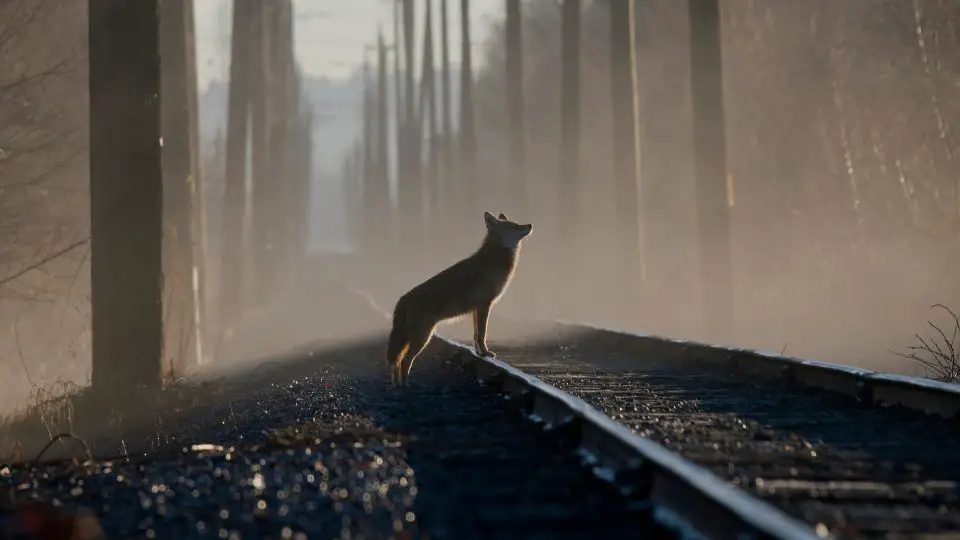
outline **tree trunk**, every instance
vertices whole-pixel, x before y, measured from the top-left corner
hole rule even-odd
[[[393,61],[394,73],[395,115],[396,132],[397,142],[397,154],[398,162],[402,154],[400,148],[402,131],[405,120],[403,114],[404,103],[403,98],[403,83],[400,58],[403,45],[401,31],[400,1],[394,2],[393,20],[394,62]]]
[[[187,103],[190,120],[189,130],[191,153],[191,180],[190,185],[193,213],[192,218],[193,258],[194,270],[192,275],[193,297],[195,302],[196,336],[194,340],[196,344],[196,357],[201,364],[206,360],[209,332],[207,292],[207,268],[208,258],[207,235],[207,216],[204,193],[205,183],[201,165],[199,122],[198,91],[194,10],[194,0],[184,0],[186,43]]]
[[[274,216],[272,212],[276,186],[269,168],[269,153],[273,113],[270,101],[269,80],[270,36],[267,32],[270,6],[265,3],[256,3],[250,43],[251,63],[250,93],[251,105],[251,127],[252,207],[251,240],[247,254],[250,279],[248,292],[252,307],[265,308],[271,284],[270,259],[273,255],[270,245],[272,238]]]
[[[694,125],[695,178],[701,269],[701,283],[705,313],[705,329],[711,339],[728,341],[733,338],[734,316],[730,246],[730,219],[727,198],[727,175],[722,77],[720,26],[720,10],[717,0],[699,0],[688,5],[691,34],[691,89]]]
[[[529,212],[527,201],[526,168],[526,143],[523,68],[522,25],[521,4],[520,0],[506,0],[506,66],[507,112],[509,119],[509,131],[511,174],[508,192],[512,195],[506,199],[513,202],[512,212],[520,219]]]
[[[250,41],[255,10],[253,0],[235,0],[232,21],[231,54],[228,106],[224,201],[223,206],[223,221],[220,233],[221,252],[220,285],[218,293],[219,314],[218,327],[228,335],[242,308],[245,276],[244,244],[247,219],[246,210],[247,204],[246,183],[248,172],[247,156],[248,152],[250,113],[251,46]]]
[[[422,186],[420,151],[421,147],[419,139],[420,128],[417,121],[415,96],[414,27],[414,0],[402,0],[405,65],[405,78],[404,137],[401,184],[399,191],[401,206],[400,215],[405,225],[402,229],[404,235],[414,235],[419,233],[423,223],[423,184]]]
[[[460,220],[461,227],[466,227],[471,221],[476,219],[474,215],[479,213],[477,202],[477,148],[473,94],[473,74],[470,32],[470,0],[461,0],[461,63],[459,143],[459,154],[460,170],[459,179],[460,189],[459,206],[462,210]]]
[[[564,0],[562,8],[562,64],[561,87],[561,144],[560,169],[561,173],[560,214],[559,223],[561,227],[560,233],[564,238],[573,239],[578,235],[580,224],[578,220],[577,199],[579,184],[580,162],[580,47],[581,4],[580,0]]]
[[[455,194],[453,188],[455,180],[453,149],[453,129],[451,99],[451,91],[448,22],[448,0],[441,0],[441,47],[442,79],[442,100],[441,104],[442,112],[443,133],[441,146],[442,154],[442,169],[444,181],[444,200],[442,205],[444,209],[442,217],[446,223],[452,215],[451,203]]]
[[[618,249],[622,256],[622,268],[628,277],[625,286],[631,291],[637,290],[633,284],[645,282],[644,258],[639,210],[639,140],[637,110],[636,80],[634,0],[610,1],[610,57],[614,171],[616,182],[616,197],[617,235],[620,240]],[[633,298],[630,294],[621,295],[628,302]]]
[[[585,237],[582,233],[584,224],[580,220],[578,205],[580,174],[580,103],[581,97],[580,66],[581,0],[563,0],[561,34],[561,86],[560,91],[561,121],[561,134],[559,163],[560,181],[558,197],[560,214],[553,221],[558,224],[557,231],[574,252],[580,252],[582,247],[579,242]],[[565,260],[567,254],[554,250],[549,250],[550,267],[563,271],[572,291],[584,290],[580,285],[581,261],[577,258]],[[564,313],[568,309],[575,311],[581,303],[572,295],[565,295]]]
[[[271,213],[275,217],[269,241],[272,255],[267,262],[272,281],[287,290],[294,286],[297,262],[294,246],[294,242],[299,196],[293,175],[292,132],[296,115],[297,95],[293,73],[294,63],[293,48],[292,6],[290,0],[279,0],[269,6],[270,37],[269,88],[268,101],[273,120],[271,124],[268,169],[271,173]]]
[[[93,386],[100,393],[132,392],[137,386],[158,387],[163,377],[162,264],[163,188],[161,158],[160,97],[161,87],[158,1],[89,0],[90,175]]]
[[[438,169],[438,156],[436,147],[437,133],[437,122],[435,62],[433,44],[432,5],[432,0],[427,0],[425,7],[425,18],[422,69],[420,85],[420,98],[419,103],[420,113],[418,117],[420,125],[426,127],[426,167],[424,171],[424,183],[427,194],[428,206],[427,211],[430,221],[434,224],[438,224],[441,204],[440,197],[440,177]],[[422,140],[423,134],[422,130],[418,130],[418,140]]]
[[[191,134],[193,124],[190,113],[191,94],[195,91],[190,86],[187,45],[186,10],[192,7],[190,0],[161,0],[161,20],[160,35],[162,66],[161,130],[164,143],[162,147],[164,195],[164,322],[165,331],[164,358],[176,375],[183,375],[188,368],[198,364],[196,307],[198,306],[193,279],[194,261],[193,229],[194,155],[196,137]]]
[[[376,246],[379,253],[383,253],[388,246],[387,239],[390,232],[391,210],[390,206],[389,177],[389,115],[387,58],[386,47],[381,33],[378,37],[378,73],[376,103],[376,172],[374,190],[374,213],[367,217],[376,223],[377,237],[377,242]]]
[[[294,120],[295,130],[292,135],[292,143],[293,153],[292,162],[294,167],[293,178],[298,199],[294,203],[294,213],[297,226],[293,248],[297,256],[296,261],[296,269],[303,272],[309,236],[309,220],[312,179],[312,150],[313,114],[312,109],[301,96],[297,98],[296,116]],[[295,88],[300,89],[299,76]]]
[[[373,85],[371,71],[369,64],[365,58],[363,67],[362,136],[363,159],[362,164],[362,177],[361,196],[363,212],[363,228],[364,244],[369,254],[377,254],[378,231],[375,225],[376,217],[375,199],[376,167],[376,135],[375,130],[376,115]]]

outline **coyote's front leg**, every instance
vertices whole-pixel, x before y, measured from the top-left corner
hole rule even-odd
[[[482,357],[495,357],[496,355],[487,348],[486,341],[487,328],[490,312],[492,307],[492,303],[485,303],[477,308],[474,312],[474,341],[476,353]]]

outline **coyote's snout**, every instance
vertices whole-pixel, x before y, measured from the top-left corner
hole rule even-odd
[[[486,331],[491,308],[503,294],[513,275],[517,263],[521,242],[532,232],[532,225],[512,222],[502,213],[497,217],[486,211],[484,215],[487,232],[481,247],[472,255],[460,261],[410,290],[398,300],[393,312],[393,324],[387,347],[387,361],[393,384],[405,386],[414,361],[429,342],[440,322],[472,313],[474,326],[474,341],[477,353],[484,356],[494,356],[486,345]]]

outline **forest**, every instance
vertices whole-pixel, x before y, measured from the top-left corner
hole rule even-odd
[[[927,367],[899,356],[920,343],[914,334],[948,348],[929,320],[950,336],[957,325],[947,310],[932,305],[957,306],[959,293],[954,270],[959,262],[960,180],[955,162],[960,104],[954,96],[960,70],[959,6],[946,0],[759,1],[722,1],[723,80],[737,345],[899,372],[927,373]],[[636,3],[636,56],[640,122],[641,214],[649,295],[623,325],[665,335],[697,338],[687,321],[697,305],[698,282],[692,148],[689,29],[686,2],[654,0]],[[581,41],[581,182],[576,219],[584,240],[572,250],[589,263],[577,310],[588,311],[610,272],[608,243],[591,240],[610,233],[614,190],[610,154],[612,142],[607,1],[584,2]],[[560,196],[561,8],[550,2],[523,3],[523,89],[526,100],[527,163],[532,205],[530,221],[548,226],[568,216],[557,212]],[[508,132],[505,43],[501,26],[485,48],[484,71],[477,73],[475,95],[481,172],[491,202],[510,198],[504,165],[508,163],[503,134]],[[956,377],[956,361],[944,358],[946,371],[935,376]]]

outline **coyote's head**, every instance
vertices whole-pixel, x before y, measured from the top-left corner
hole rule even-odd
[[[514,249],[518,248],[522,240],[532,232],[532,224],[519,224],[508,219],[506,215],[502,213],[497,217],[488,212],[484,212],[484,217],[488,233],[488,236],[492,236],[500,245],[509,249]]]

